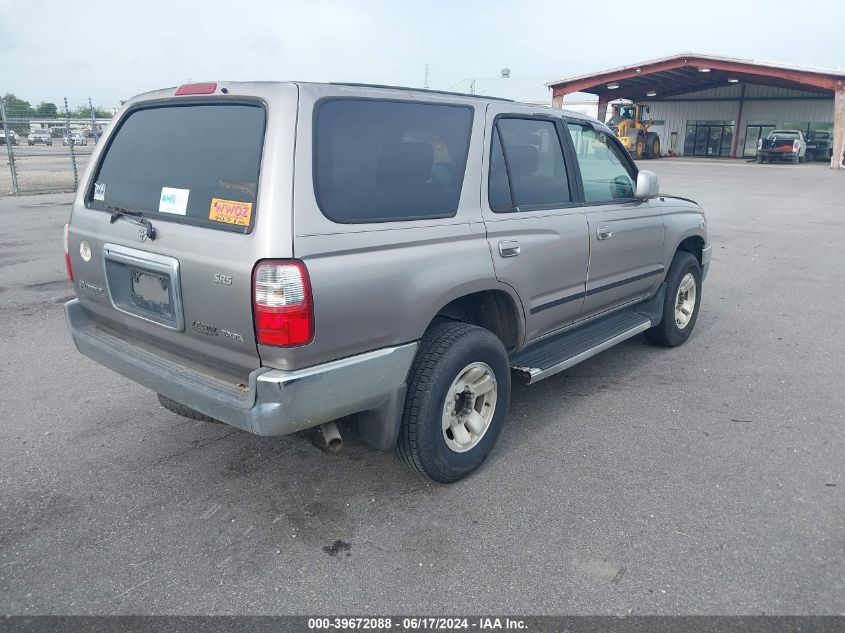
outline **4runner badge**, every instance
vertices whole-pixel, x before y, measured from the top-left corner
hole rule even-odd
[[[218,336],[218,331],[217,326],[194,320],[192,324],[192,329],[197,332],[198,332],[207,336]]]

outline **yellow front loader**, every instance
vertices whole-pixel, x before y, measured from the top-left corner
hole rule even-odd
[[[608,126],[612,129],[628,152],[636,159],[660,157],[661,143],[658,133],[649,131],[653,123],[651,119],[644,119],[644,115],[649,112],[648,107],[636,104],[612,104],[612,117],[608,122]]]

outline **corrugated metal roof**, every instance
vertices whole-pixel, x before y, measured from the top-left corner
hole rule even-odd
[[[623,72],[637,69],[637,68],[686,58],[741,64],[746,64],[776,69],[803,72],[845,78],[845,68],[824,68],[794,65],[775,62],[741,58],[724,57],[692,52],[686,52],[670,56],[644,61],[634,64],[607,69],[583,75],[571,77],[545,83],[549,88],[559,84],[588,79],[612,73]]]

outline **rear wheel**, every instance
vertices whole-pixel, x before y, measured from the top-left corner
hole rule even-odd
[[[762,164],[763,162],[763,156],[760,154],[759,153],[756,157],[756,163],[758,164]]]
[[[690,253],[680,250],[675,255],[666,277],[666,290],[661,323],[645,332],[646,338],[652,343],[667,347],[682,345],[689,337],[696,323],[701,299],[701,270],[697,259]]]
[[[161,405],[166,409],[180,416],[194,420],[212,423],[223,424],[220,421],[179,403],[161,394],[156,394]]]
[[[411,470],[440,483],[450,483],[467,476],[482,464],[490,453],[502,429],[510,397],[510,371],[507,354],[500,340],[488,330],[464,323],[448,322],[433,326],[424,335],[409,375],[405,407],[398,441],[395,451],[401,462]]]
[[[804,161],[807,162],[813,162],[815,161],[815,157],[813,153],[811,151],[807,151],[805,154]]]
[[[647,157],[654,159],[660,157],[660,141],[658,135],[655,133],[648,133],[646,140],[646,153]]]

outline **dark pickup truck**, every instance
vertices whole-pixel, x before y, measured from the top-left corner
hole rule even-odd
[[[765,138],[761,138],[758,142],[758,148],[756,158],[756,163],[771,162],[778,160],[786,160],[796,164],[805,160],[807,144],[802,131],[796,130],[774,130]]]
[[[832,132],[827,130],[811,132],[807,138],[807,148],[805,156],[805,162],[811,162],[817,160],[831,161],[833,151],[833,143]]]

